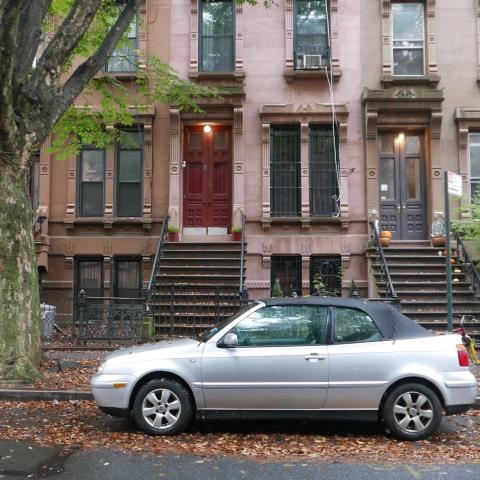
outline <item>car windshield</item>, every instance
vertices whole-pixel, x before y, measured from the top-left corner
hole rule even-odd
[[[259,303],[255,302],[249,304],[241,309],[230,317],[218,323],[212,328],[204,332],[197,337],[200,342],[205,342],[212,338],[215,334],[240,316],[251,309]]]

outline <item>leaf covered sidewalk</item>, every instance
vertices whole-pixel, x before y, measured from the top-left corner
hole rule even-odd
[[[470,414],[445,418],[440,431],[428,440],[416,442],[399,442],[386,435],[378,425],[372,424],[296,422],[254,423],[195,423],[188,433],[172,437],[150,437],[136,430],[128,420],[113,418],[101,413],[92,401],[59,402],[0,402],[0,439],[30,440],[42,445],[74,446],[83,449],[111,448],[123,451],[160,454],[167,453],[191,453],[207,457],[214,456],[231,456],[255,458],[260,461],[279,460],[289,461],[314,459],[329,462],[360,463],[364,462],[419,463],[480,463],[480,412],[476,411]]]

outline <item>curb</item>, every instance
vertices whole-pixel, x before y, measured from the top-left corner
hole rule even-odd
[[[93,400],[93,396],[90,391],[68,390],[42,391],[44,390],[23,390],[19,389],[15,390],[11,389],[0,389],[0,400],[17,400],[21,401],[36,400],[42,400],[46,401],[53,400],[63,401],[76,400]]]
[[[15,390],[9,389],[0,389],[0,400],[18,400],[22,401],[35,400],[56,400],[60,401],[79,400],[93,400],[93,396],[90,391],[70,390],[42,391],[44,390],[23,390],[19,389]],[[480,410],[480,397],[478,397],[472,407],[475,410]]]

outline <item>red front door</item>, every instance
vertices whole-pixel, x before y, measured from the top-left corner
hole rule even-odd
[[[183,209],[183,227],[198,233],[222,233],[222,229],[226,229],[225,233],[230,230],[231,200],[231,126],[213,126],[211,133],[205,133],[202,126],[190,126],[185,129],[184,153],[185,167],[183,171],[183,196],[184,200]]]

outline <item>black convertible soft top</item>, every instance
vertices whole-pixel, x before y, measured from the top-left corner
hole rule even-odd
[[[345,307],[360,310],[370,316],[384,337],[391,339],[402,339],[433,336],[433,334],[401,313],[394,307],[386,303],[361,299],[326,297],[313,296],[309,297],[283,298],[280,299],[272,298],[259,300],[269,306],[292,305],[318,305],[336,307]]]

